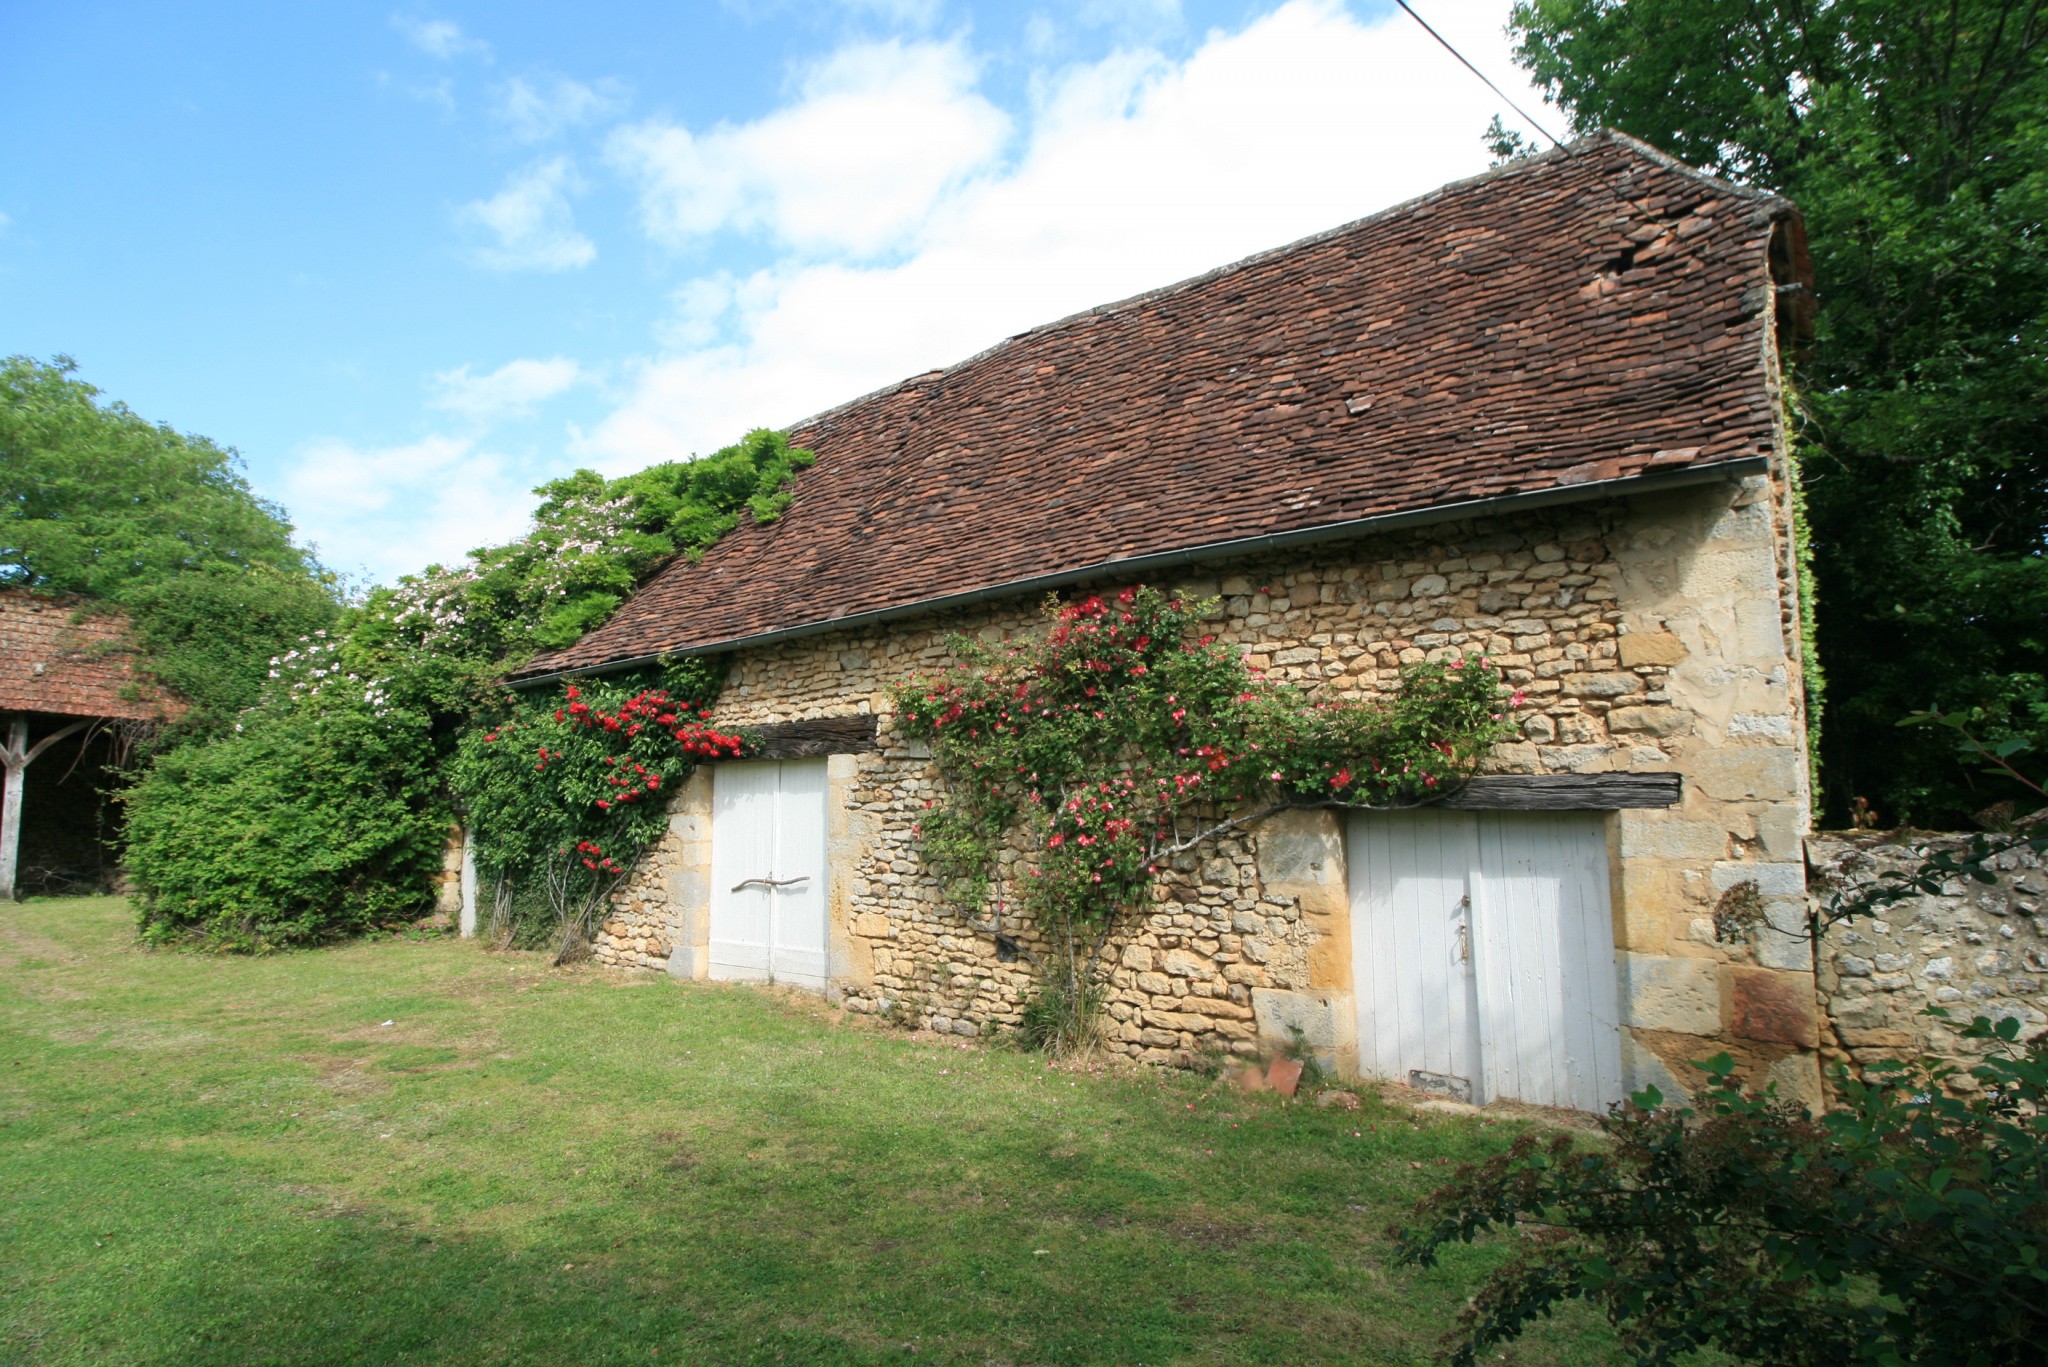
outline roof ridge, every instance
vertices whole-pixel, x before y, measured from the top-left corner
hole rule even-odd
[[[1555,163],[1565,163],[1601,145],[1615,145],[1726,194],[1792,208],[1784,197],[1740,185],[1701,171],[1633,136],[1603,126],[1579,138],[1439,186],[1366,215],[1238,259],[1197,274],[1109,302],[1085,308],[1011,334],[950,365],[933,367],[821,410],[782,429],[790,433],[829,422],[836,415],[912,386],[951,376],[1026,340],[1089,318],[1107,316],[1165,298],[1396,217],[1427,203],[1495,181],[1503,181]]]

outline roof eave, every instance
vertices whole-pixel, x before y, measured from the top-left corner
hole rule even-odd
[[[1373,535],[1393,530],[1620,496],[1633,496],[1739,478],[1768,471],[1770,456],[1759,454],[1675,469],[1486,497],[1108,561],[737,638],[672,649],[508,680],[508,687],[525,690],[557,681],[610,674],[674,659],[752,649],[817,635],[1063,588],[1095,580],[1144,575],[1163,570]]]

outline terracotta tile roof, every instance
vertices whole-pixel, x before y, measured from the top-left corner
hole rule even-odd
[[[158,720],[176,716],[184,708],[149,688],[136,697],[123,696],[135,680],[133,650],[128,639],[128,623],[119,613],[101,612],[73,621],[83,603],[78,599],[40,596],[18,588],[0,588],[0,712],[26,712],[113,719]]]
[[[1605,133],[1202,277],[1032,330],[949,369],[918,376],[799,424],[791,440],[819,453],[779,522],[738,527],[697,562],[672,561],[602,628],[521,670],[526,677],[720,645],[1131,559],[1393,514],[1768,455],[1774,444],[1772,231],[1781,219],[1793,225],[1780,249],[1805,257],[1790,204],[1709,178],[1620,135]]]

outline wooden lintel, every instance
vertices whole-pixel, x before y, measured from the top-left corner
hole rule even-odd
[[[1539,775],[1481,775],[1472,777],[1462,788],[1433,805],[1461,809],[1506,810],[1611,810],[1627,808],[1668,808],[1678,804],[1681,794],[1681,775],[1670,772]]]
[[[877,718],[873,715],[820,718],[741,728],[751,741],[744,755],[749,759],[791,759],[866,752],[876,750]]]

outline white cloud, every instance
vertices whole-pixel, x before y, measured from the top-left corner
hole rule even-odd
[[[541,84],[514,77],[499,89],[495,114],[522,142],[544,142],[585,123],[613,115],[625,107],[628,91],[623,83],[605,78],[591,84],[564,78]]]
[[[580,365],[572,359],[558,357],[546,359],[516,359],[486,374],[472,374],[468,364],[435,375],[437,391],[430,404],[485,423],[505,418],[528,416],[546,400],[556,397],[584,378]]]
[[[323,560],[340,567],[364,566],[382,583],[435,562],[452,563],[477,546],[503,542],[524,530],[531,501],[525,479],[507,457],[481,450],[469,439],[436,435],[402,445],[366,447],[331,439],[313,441],[298,450],[285,482],[285,501],[301,536],[319,547]]]
[[[836,0],[841,8],[857,13],[871,15],[884,21],[903,27],[925,28],[936,22],[942,6],[940,0]]]
[[[391,23],[411,45],[425,54],[440,60],[451,60],[466,55],[476,55],[488,61],[493,50],[487,42],[466,35],[459,25],[450,20],[423,20],[406,16],[393,16]]]
[[[1044,75],[1021,149],[1005,164],[987,133],[955,143],[940,177],[914,164],[929,150],[922,139],[886,147],[858,173],[795,188],[820,150],[757,134],[761,128],[816,128],[833,155],[862,156],[858,139],[836,140],[810,84],[791,107],[753,124],[699,136],[646,124],[616,144],[618,158],[645,176],[649,233],[670,243],[723,226],[757,228],[798,249],[764,270],[679,291],[676,321],[662,331],[667,351],[632,368],[625,402],[574,443],[577,455],[615,472],[718,447],[754,425],[788,422],[918,371],[960,359],[1008,334],[1339,225],[1486,167],[1480,132],[1501,103],[1403,14],[1362,23],[1328,0],[1296,0],[1235,33],[1214,32],[1183,62],[1141,49]],[[1526,105],[1535,99],[1510,63],[1499,5],[1436,5],[1424,11],[1439,29]],[[971,110],[978,101],[959,54],[900,96],[871,81],[857,87],[874,108]],[[718,139],[757,158],[739,170],[736,153],[704,154]],[[876,242],[896,243],[897,255],[879,262],[864,255]],[[870,49],[855,49],[854,62],[874,74]],[[863,217],[863,194],[887,207]]]
[[[576,230],[568,193],[581,188],[572,163],[565,157],[555,157],[515,173],[497,195],[462,206],[457,219],[485,230],[494,241],[474,252],[477,263],[499,270],[564,270],[586,265],[597,255],[593,242]]]
[[[962,44],[894,41],[850,45],[803,73],[797,102],[754,122],[697,132],[654,119],[613,133],[608,150],[612,161],[640,184],[643,223],[656,240],[677,247],[726,229],[759,230],[800,251],[872,254],[900,247],[966,174],[989,165],[1009,135],[1009,118],[974,89],[978,67]]]

